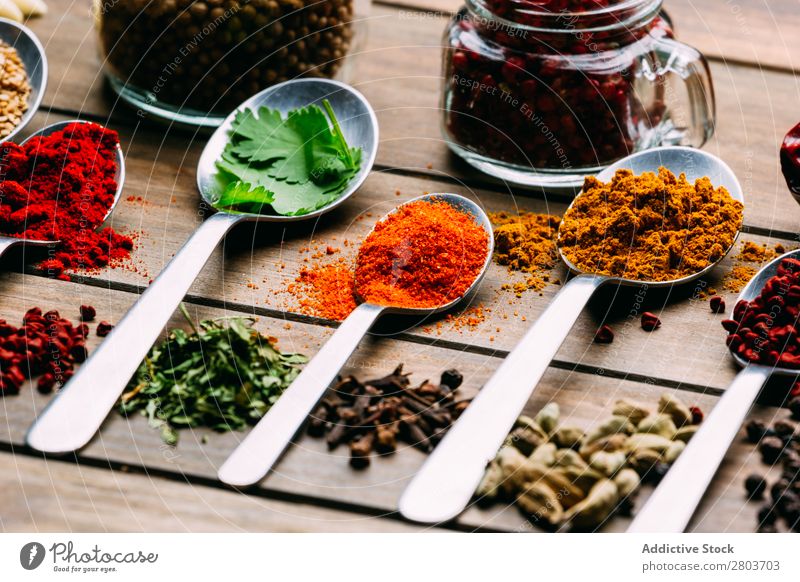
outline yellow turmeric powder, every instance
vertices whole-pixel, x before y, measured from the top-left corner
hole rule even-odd
[[[731,246],[742,223],[743,205],[732,198],[724,187],[714,188],[707,176],[691,184],[683,174],[679,178],[662,166],[657,175],[649,172],[636,177],[630,170],[619,170],[609,184],[592,177],[587,178],[582,193],[563,218],[558,244],[567,258],[582,271],[643,281],[670,281],[697,273],[723,256]]]

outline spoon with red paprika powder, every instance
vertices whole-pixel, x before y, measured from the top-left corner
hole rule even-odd
[[[722,322],[729,335],[726,342],[735,361],[742,369],[705,419],[684,450],[629,527],[628,532],[647,533],[653,532],[678,533],[685,530],[706,490],[763,386],[772,375],[797,376],[800,372],[800,356],[798,352],[800,305],[800,251],[795,250],[780,256],[763,267],[741,292],[729,319]]]
[[[493,459],[531,395],[586,305],[597,290],[607,284],[640,287],[644,284],[649,288],[668,287],[687,283],[705,275],[728,253],[730,247],[703,269],[677,279],[658,281],[641,281],[584,271],[567,259],[563,248],[559,246],[561,259],[575,276],[567,282],[519,342],[438,445],[403,493],[399,503],[400,512],[405,518],[426,523],[440,523],[454,518],[467,507],[482,477],[487,464]],[[602,182],[610,182],[619,169],[629,169],[637,176],[647,172],[657,173],[661,166],[686,174],[690,181],[706,176],[717,187],[725,187],[733,199],[743,203],[742,189],[734,173],[721,159],[700,150],[682,147],[668,147],[649,150],[629,156],[612,165],[596,177]],[[581,198],[582,192],[573,202],[568,213]]]
[[[445,311],[453,307],[475,291],[491,261],[494,246],[492,227],[488,217],[476,203],[455,194],[429,194],[401,205],[377,223],[361,245],[356,260],[354,292],[358,305],[284,393],[235,450],[219,470],[219,480],[234,486],[245,487],[259,482],[276,462],[363,338],[380,316],[390,313],[405,315],[424,316]]]
[[[18,145],[11,142],[0,143],[0,158],[3,162],[0,190],[4,204],[0,209],[0,257],[8,249],[16,245],[49,246],[60,242],[64,232],[74,234],[84,231],[85,237],[92,237],[110,215],[121,198],[125,176],[124,157],[116,134],[93,122],[81,120],[69,120],[55,123],[38,130]],[[93,262],[96,257],[86,256],[81,260],[84,264]],[[5,226],[14,228],[3,233]],[[61,254],[57,248],[54,257]],[[8,214],[2,213],[6,205]],[[107,241],[111,245],[116,241]]]
[[[217,211],[203,222],[107,337],[38,418],[27,434],[27,444],[38,450],[51,453],[66,453],[79,449],[91,440],[118,399],[149,350],[220,242],[231,229],[244,222],[284,222],[315,219],[346,201],[363,183],[373,166],[378,147],[378,128],[375,113],[362,94],[341,82],[326,79],[297,79],[273,86],[251,97],[229,115],[208,141],[198,161],[197,184],[206,210],[213,207],[219,181],[215,165],[226,145],[229,131],[236,117],[243,111],[264,106],[281,111],[294,110],[327,99],[337,114],[342,131],[351,145],[363,149],[360,169],[339,197],[328,205],[302,216],[285,216]]]

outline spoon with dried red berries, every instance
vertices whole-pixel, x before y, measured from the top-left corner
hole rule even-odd
[[[684,532],[700,501],[763,386],[771,375],[797,376],[800,371],[800,355],[795,351],[799,334],[795,323],[800,313],[800,250],[795,250],[775,259],[761,269],[742,291],[729,319],[722,324],[729,333],[727,343],[734,359],[742,369],[705,419],[696,433],[629,527],[628,532]]]
[[[115,195],[103,218],[103,223],[109,217],[121,198],[125,176],[125,161],[121,147],[118,143],[115,149],[116,167],[114,178],[116,185]],[[10,248],[21,245],[42,247],[52,245],[59,242],[58,240],[48,240],[27,238],[0,233],[0,257]],[[71,125],[80,123],[87,124],[94,124],[94,122],[83,120],[69,120],[53,123],[36,131],[19,144],[23,146],[35,138],[48,136],[52,134],[66,129]],[[6,153],[0,144],[0,158]],[[69,140],[69,135],[64,136]]]
[[[603,285],[610,284],[639,287],[645,282],[649,288],[662,288],[688,283],[706,275],[729,252],[730,246],[719,258],[700,271],[676,280],[653,282],[632,280],[585,272],[569,261],[560,249],[561,259],[575,275],[560,291],[512,351],[439,444],[404,492],[399,503],[399,511],[405,518],[426,523],[440,523],[454,518],[468,505],[488,463],[492,460],[574,324],[594,293]],[[636,176],[646,172],[656,172],[663,166],[677,174],[685,173],[689,181],[708,176],[714,186],[726,188],[733,199],[743,202],[742,189],[733,171],[719,158],[701,150],[682,147],[667,147],[644,151],[622,159],[598,175],[599,180],[609,183],[618,169],[630,169]]]

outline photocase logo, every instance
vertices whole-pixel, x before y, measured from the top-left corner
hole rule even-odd
[[[46,552],[44,546],[37,542],[30,542],[23,546],[20,552],[20,562],[23,568],[27,570],[33,570],[41,565],[45,557]]]

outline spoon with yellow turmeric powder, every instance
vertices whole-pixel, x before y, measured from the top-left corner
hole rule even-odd
[[[595,177],[587,178],[583,189],[565,213],[558,232],[558,246],[561,259],[574,274],[509,355],[432,454],[401,497],[399,510],[406,518],[434,524],[452,519],[467,506],[488,462],[493,459],[565,338],[595,291],[605,284],[658,287],[684,284],[703,276],[727,255],[737,239],[743,220],[743,192],[735,175],[726,164],[713,155],[691,148],[671,147],[644,151],[619,161]],[[670,169],[683,172],[677,176]]]

